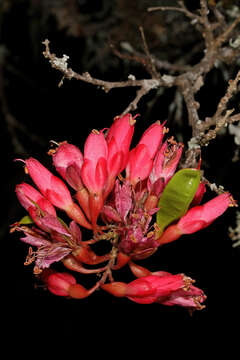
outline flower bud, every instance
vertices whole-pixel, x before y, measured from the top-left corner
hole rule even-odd
[[[149,175],[151,171],[153,164],[153,159],[157,152],[162,140],[164,134],[163,129],[163,124],[162,126],[158,120],[157,122],[151,125],[144,133],[138,144],[135,148],[130,151],[128,162],[126,168],[126,178],[134,185],[136,185],[138,181],[146,179]]]
[[[66,175],[67,169],[71,166],[73,166],[79,174],[80,177],[80,173],[83,162],[83,156],[80,150],[75,146],[66,142],[62,142],[59,146],[56,151],[52,156],[54,165],[59,174],[66,180]]]
[[[152,275],[141,277],[133,281],[127,285],[126,296],[131,300],[135,302],[143,304],[147,304],[155,302],[165,305],[178,305],[192,309],[202,309],[204,306],[200,304],[205,300],[206,296],[204,294],[202,290],[197,288],[192,285],[193,280],[190,278],[182,274],[173,275],[171,274],[164,274],[164,273],[159,276],[157,275]]]
[[[217,218],[224,213],[231,204],[231,198],[229,193],[225,193],[220,195],[202,205],[193,207],[179,220],[177,224],[171,225],[165,230],[163,234],[158,240],[160,245],[171,242],[177,239],[184,234],[191,234],[204,228],[208,226]]]
[[[21,205],[22,205],[28,212],[31,207],[36,207],[34,206],[38,205],[42,211],[52,215],[56,216],[56,212],[55,209],[51,203],[46,199],[42,196],[43,195],[30,185],[26,183],[22,183],[16,186],[16,194]]]
[[[47,278],[47,286],[49,291],[56,295],[61,296],[69,296],[69,290],[70,286],[76,284],[76,280],[71,274],[67,273],[60,273],[56,272],[52,274],[50,274]]]
[[[45,197],[49,199],[52,204],[57,207],[63,209],[67,208],[68,206],[72,204],[72,199],[69,191],[64,183],[60,179],[55,176],[37,160],[33,158],[29,158],[29,159],[25,161],[26,167],[29,174],[32,179],[41,192]]]
[[[87,221],[84,215],[80,209],[73,201],[70,193],[68,189],[61,179],[55,176],[37,160],[33,158],[29,158],[29,159],[25,161],[27,170],[30,176],[43,195],[55,206],[61,209],[66,211],[69,216],[70,217],[81,225],[89,229],[92,227]]]
[[[84,161],[81,172],[81,176],[84,184],[87,188],[90,194],[89,199],[89,212],[91,215],[91,220],[94,230],[96,230],[96,224],[98,216],[103,206],[103,191],[107,181],[107,162],[108,150],[106,141],[102,132],[99,132],[95,130],[88,137],[85,143],[84,152]]]
[[[114,177],[124,169],[126,165],[128,157],[129,149],[134,131],[134,125],[135,121],[131,114],[127,114],[121,117],[116,117],[107,134],[106,139],[108,146],[108,171],[110,175]],[[118,153],[120,158],[121,160],[117,167],[115,164]]]
[[[84,148],[84,160],[81,172],[82,179],[85,185],[88,189],[90,193],[97,193],[102,192],[107,179],[107,162],[108,150],[106,141],[102,132],[100,132],[93,130],[86,140]]]

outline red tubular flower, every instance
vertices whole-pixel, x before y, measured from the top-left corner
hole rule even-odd
[[[156,302],[165,305],[178,305],[192,309],[201,309],[205,306],[201,305],[201,304],[206,298],[202,290],[192,285],[194,281],[190,278],[182,274],[173,275],[165,272],[159,272],[159,275],[149,275],[141,277],[127,284],[120,282],[115,282],[102,285],[102,288],[117,297],[126,297],[135,302],[142,304],[148,304]]]
[[[228,207],[232,205],[230,193],[225,193],[218,196],[204,204],[200,206],[196,206],[192,208],[179,220],[177,224],[172,225],[167,228],[163,234],[158,240],[160,245],[171,242],[177,239],[184,234],[191,234],[208,226],[217,218],[225,212]]]
[[[61,180],[55,176],[37,160],[33,158],[29,158],[29,159],[25,161],[26,167],[29,174],[32,179],[43,195],[50,200],[53,205],[61,209],[65,209],[72,204],[72,200],[71,195],[65,184]]]
[[[83,181],[85,185],[91,193],[100,193],[103,189],[107,179],[107,163],[108,149],[106,141],[102,132],[99,132],[94,129],[88,137],[85,143],[84,150],[84,161],[81,173]]]
[[[108,147],[108,158],[107,162],[108,174],[108,182],[105,188],[104,192],[105,198],[112,189],[114,185],[114,181],[117,175],[122,172],[126,165],[128,159],[129,149],[134,131],[134,127],[135,121],[131,114],[127,114],[122,117],[116,117],[106,136],[106,140]]]
[[[75,146],[66,142],[62,142],[59,146],[56,151],[53,155],[53,162],[56,169],[60,174],[67,182],[69,185],[77,191],[76,197],[81,207],[86,215],[90,220],[89,203],[89,194],[87,190],[84,186],[81,179],[81,170],[83,162],[83,156],[80,150]]]
[[[37,160],[33,158],[28,158],[25,162],[27,170],[30,176],[43,195],[55,206],[65,211],[69,216],[71,218],[83,226],[90,229],[91,225],[87,221],[84,215],[80,209],[73,201],[70,193],[68,189],[61,179],[55,176]]]
[[[125,168],[128,158],[129,149],[134,131],[134,127],[135,121],[131,114],[127,114],[122,117],[115,117],[114,121],[107,134],[106,139],[108,146],[108,170],[110,175],[112,171],[114,177],[119,173]],[[119,152],[121,155],[121,162],[118,168],[114,167],[114,159]]]
[[[42,276],[43,281],[47,284],[48,290],[54,294],[55,295],[69,297],[73,298],[80,299],[84,298],[90,295],[98,286],[98,285],[93,287],[92,289],[88,290],[81,285],[77,283],[75,278],[70,274],[65,272],[64,273],[54,272],[52,273],[45,275],[47,276]]]
[[[90,194],[89,201],[89,206],[91,217],[91,223],[95,229],[98,216],[103,206],[103,191],[107,181],[107,165],[108,149],[106,141],[102,132],[94,130],[88,137],[85,143],[84,150],[84,162],[81,171],[81,176],[84,184],[87,188]]]
[[[48,276],[46,280],[47,286],[49,291],[56,295],[61,296],[68,296],[69,294],[69,290],[70,286],[76,284],[76,280],[71,274],[67,273],[62,273],[54,272]]]
[[[42,211],[52,215],[56,217],[56,213],[55,209],[51,203],[46,199],[42,196],[43,195],[30,185],[26,183],[22,183],[18,185],[17,185],[15,191],[19,201],[24,208],[25,208],[28,212],[30,208],[35,207],[34,203],[35,203],[39,206]]]
[[[129,156],[128,162],[126,168],[126,178],[135,186],[139,180],[143,180],[147,178],[151,171],[153,164],[153,160],[158,150],[162,140],[164,134],[163,129],[163,124],[162,126],[158,120],[157,122],[151,125],[144,133],[138,144],[135,148],[130,151]]]
[[[151,275],[139,278],[131,282],[127,287],[126,296],[133,301],[138,303],[147,304],[155,302],[158,302],[158,298],[163,298],[167,297],[174,292],[186,286],[182,273],[177,275],[169,275],[160,277],[156,275]]]
[[[169,306],[177,305],[189,308],[190,309],[195,309],[195,308],[199,310],[203,309],[205,306],[200,304],[206,299],[206,297],[202,290],[196,287],[191,284],[187,292],[184,288],[177,291],[173,293],[169,296],[166,298],[158,299],[158,303],[159,302],[164,305]]]
[[[64,143],[61,143],[52,157],[53,159],[53,163],[55,167],[58,172],[69,184],[71,186],[75,189],[80,186],[79,185],[79,181],[81,185],[81,183],[80,172],[81,174],[81,169],[83,162],[83,156],[80,150],[74,145],[70,144],[66,142],[62,142]],[[78,182],[75,178],[73,179],[69,178],[69,174],[68,173],[69,167],[73,167],[75,169],[75,173],[78,174]]]

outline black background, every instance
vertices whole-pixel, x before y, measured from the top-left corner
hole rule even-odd
[[[56,87],[62,76],[52,69],[41,53],[44,49],[41,43],[47,36],[51,42],[52,50],[60,56],[66,54],[71,56],[70,66],[78,72],[91,71],[91,75],[108,80],[117,80],[126,78],[124,65],[119,61],[102,70],[95,65],[90,69],[80,60],[87,46],[86,37],[79,38],[67,35],[64,30],[58,30],[53,18],[46,28],[39,25],[33,36],[32,19],[38,24],[38,15],[30,12],[30,1],[16,1],[9,12],[2,18],[1,41],[8,49],[7,61],[4,68],[5,78],[5,91],[10,111],[18,121],[26,126],[28,134],[18,132],[18,137],[24,145],[25,153],[17,153],[12,142],[12,136],[1,113],[1,158],[2,224],[1,228],[2,256],[2,278],[6,284],[2,286],[2,295],[7,304],[6,311],[11,333],[16,328],[19,336],[22,330],[28,336],[39,331],[42,335],[48,332],[69,340],[78,335],[84,348],[88,339],[102,349],[109,340],[119,348],[129,345],[132,351],[157,348],[162,340],[173,336],[185,338],[186,343],[181,344],[182,352],[188,341],[193,338],[204,346],[217,335],[218,341],[228,334],[234,343],[234,323],[239,324],[239,248],[233,249],[231,241],[228,236],[228,227],[234,224],[234,209],[231,209],[208,228],[193,235],[183,237],[176,242],[163,247],[150,259],[143,263],[153,270],[164,270],[173,273],[184,273],[196,280],[196,286],[202,288],[207,295],[206,308],[190,316],[185,309],[176,307],[165,307],[157,304],[141,305],[133,303],[129,300],[114,298],[99,290],[89,298],[78,301],[57,297],[36,286],[36,281],[32,272],[32,266],[27,267],[23,265],[27,251],[27,246],[19,241],[19,233],[9,234],[9,225],[20,219],[26,213],[17,202],[14,191],[16,183],[30,180],[24,173],[22,164],[14,162],[14,158],[36,157],[52,170],[51,159],[47,154],[50,140],[60,141],[67,140],[83,149],[84,140],[93,128],[99,129],[110,126],[113,118],[125,109],[135,94],[135,89],[115,89],[108,94],[91,85],[75,81],[66,80],[61,88]],[[231,163],[235,147],[231,136],[220,137],[203,150],[203,163],[206,167],[205,174],[208,179],[229,189],[235,198],[239,199],[239,163]],[[172,100],[172,91],[166,91],[149,114],[147,103],[156,95],[151,94],[141,101],[136,112],[141,114],[137,121],[134,143],[143,131],[155,120],[165,121],[168,114],[168,105]],[[205,114],[211,107],[209,96],[213,96],[213,103],[219,97],[216,88],[217,71],[207,77],[207,86],[200,96],[202,113]],[[146,76],[145,70],[128,64],[130,70],[140,78]],[[84,1],[80,5],[83,11],[91,13],[97,10]],[[133,278],[126,268],[117,279],[129,281]],[[183,138],[189,140],[190,131],[185,120]],[[169,122],[170,134],[175,136],[175,129]],[[91,286],[95,280],[90,280],[85,284]],[[220,77],[218,85],[222,86],[223,82]],[[207,198],[214,195],[208,191]],[[170,355],[174,349],[169,348]]]

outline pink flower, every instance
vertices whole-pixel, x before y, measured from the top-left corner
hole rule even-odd
[[[135,121],[131,114],[127,114],[122,117],[116,117],[107,134],[106,139],[108,146],[108,171],[110,175],[115,176],[122,171],[125,167],[128,159],[129,149],[134,131],[134,125]],[[116,163],[118,164],[116,167]]]
[[[206,297],[202,290],[196,287],[191,284],[188,290],[187,291],[183,288],[176,291],[166,298],[160,298],[159,297],[158,302],[164,304],[162,305],[170,306],[177,305],[189,308],[190,309],[195,309],[195,308],[200,310],[204,308],[205,306],[200,304],[206,299]]]
[[[68,189],[61,179],[55,176],[37,160],[33,158],[28,158],[25,162],[27,170],[30,176],[43,195],[55,206],[65,211],[69,216],[71,218],[83,226],[90,229],[91,225],[87,221],[84,215],[78,206],[73,201],[70,193]]]
[[[136,185],[138,181],[146,179],[149,175],[151,171],[153,164],[153,160],[158,150],[163,138],[164,134],[163,129],[163,124],[162,126],[158,120],[157,122],[151,125],[144,133],[138,144],[135,148],[130,151],[128,162],[126,168],[126,178],[134,185]]]
[[[73,221],[71,222],[69,227],[63,225],[57,217],[49,214],[42,216],[36,215],[34,219],[39,228],[33,227],[31,229],[25,226],[19,227],[18,225],[17,230],[23,232],[25,236],[20,238],[22,241],[32,246],[37,247],[37,249],[33,252],[31,247],[31,253],[27,257],[27,263],[35,262],[35,268],[40,272],[44,269],[49,267],[52,263],[57,262],[63,259],[71,253],[73,249],[81,248],[82,242],[82,238],[81,231],[77,224]]]
[[[35,203],[40,207],[42,211],[52,215],[56,217],[56,213],[55,209],[51,203],[46,199],[42,196],[43,195],[30,185],[26,183],[22,183],[16,186],[16,194],[21,205],[22,205],[28,212],[31,207],[36,207]]]
[[[124,296],[135,302],[142,304],[148,304],[156,302],[166,305],[178,305],[192,309],[201,309],[205,306],[200,305],[206,298],[203,291],[192,285],[194,281],[190,278],[182,274],[173,275],[169,273],[159,272],[159,275],[149,275],[141,277],[127,284],[120,282],[115,282],[102,285],[102,288],[115,296],[122,297]]]
[[[107,162],[108,174],[108,181],[105,187],[104,192],[105,197],[110,193],[113,187],[116,176],[121,173],[124,169],[126,165],[128,158],[129,153],[129,149],[134,131],[134,125],[135,121],[131,114],[127,114],[122,117],[116,117],[106,136],[106,140],[108,147],[108,158]]]
[[[158,240],[159,244],[161,245],[165,243],[171,242],[177,239],[184,234],[191,234],[204,228],[208,226],[217,218],[224,213],[231,204],[231,198],[229,193],[225,193],[220,195],[209,201],[203,205],[193,207],[179,220],[177,224],[171,225],[167,228],[163,234]]]
[[[74,145],[70,144],[66,142],[62,142],[59,146],[56,151],[52,156],[54,165],[59,174],[76,190],[80,187],[82,187],[81,176],[80,178],[82,163],[83,165],[83,156],[80,150]]]
[[[67,273],[62,273],[57,272],[50,274],[47,278],[47,286],[49,291],[56,295],[61,296],[68,296],[69,294],[69,289],[71,285],[75,285],[76,284],[76,280],[71,274]]]
[[[182,154],[183,144],[177,143],[172,138],[167,140],[163,144],[155,157],[151,173],[150,173],[148,181],[148,189],[153,191],[155,194],[154,188],[154,184],[158,183],[161,178],[165,186],[174,174]],[[160,188],[161,192],[164,188]],[[156,194],[157,196],[160,194]]]
[[[99,132],[95,130],[93,130],[86,140],[84,148],[84,161],[81,172],[82,181],[87,188],[90,194],[89,201],[89,206],[91,217],[91,221],[95,230],[96,226],[96,222],[99,214],[102,209],[103,205],[103,191],[105,186],[107,182],[108,175],[107,171],[107,167],[108,149],[106,141],[104,137],[103,132]]]
[[[49,273],[43,274],[41,276],[42,280],[46,283],[47,286],[49,291],[53,293],[55,295],[67,297],[72,298],[80,299],[84,298],[88,296],[94,291],[96,287],[91,288],[93,289],[88,290],[83,287],[83,286],[77,283],[75,278],[70,274],[65,272],[63,273],[55,272],[54,272],[47,274]]]
[[[67,182],[70,186],[76,190],[76,197],[81,207],[88,218],[90,220],[89,201],[89,195],[88,191],[84,186],[82,182],[81,175],[81,170],[83,162],[83,156],[80,150],[75,146],[66,142],[62,142],[59,146],[56,151],[53,155],[53,162],[56,169]]]
[[[65,209],[72,204],[72,200],[71,195],[68,189],[64,183],[59,178],[55,176],[37,160],[33,158],[28,158],[25,162],[28,173],[36,185],[40,190],[43,195],[50,200],[53,205],[61,209]]]
[[[182,273],[177,275],[170,275],[159,277],[161,276],[151,275],[144,277],[139,278],[131,282],[127,287],[126,296],[133,301],[140,303],[145,304],[156,302],[158,302],[158,298],[168,297],[174,292],[186,286]]]
[[[97,194],[102,192],[106,182],[107,178],[107,167],[108,149],[106,141],[102,132],[100,132],[93,130],[86,140],[84,148],[84,161],[81,172],[82,179],[85,185],[88,189],[90,193],[95,193]]]

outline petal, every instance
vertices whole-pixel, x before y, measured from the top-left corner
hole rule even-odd
[[[142,137],[139,142],[139,144],[144,144],[146,147],[150,158],[153,159],[157,152],[162,141],[164,135],[163,132],[163,125],[161,125],[159,121],[158,121],[153,124],[146,130],[142,136]]]
[[[134,186],[139,180],[143,180],[146,179],[149,175],[151,171],[153,163],[153,160],[150,158],[147,147],[143,144],[140,144],[134,149],[130,152],[129,157],[129,158],[126,170],[126,178],[130,180],[130,181]]]
[[[41,269],[48,268],[52,263],[57,262],[61,260],[68,255],[72,251],[70,248],[56,245],[57,244],[54,244],[50,247],[48,247],[41,249],[38,250],[37,255],[36,265]]]
[[[26,237],[22,238],[19,239],[24,242],[33,246],[39,247],[42,246],[47,246],[51,245],[51,242],[43,238],[42,238],[28,234],[26,234]]]
[[[73,165],[80,171],[83,161],[83,156],[80,150],[74,145],[73,145],[66,142],[61,144],[60,145],[54,155],[53,153],[53,162],[56,169],[65,180],[66,177],[66,171],[69,166]]]
[[[94,131],[87,137],[84,148],[84,160],[89,159],[92,163],[94,167],[95,167],[99,159],[99,158],[103,158],[107,159],[108,153],[108,149],[106,141],[102,132],[98,132]]]

